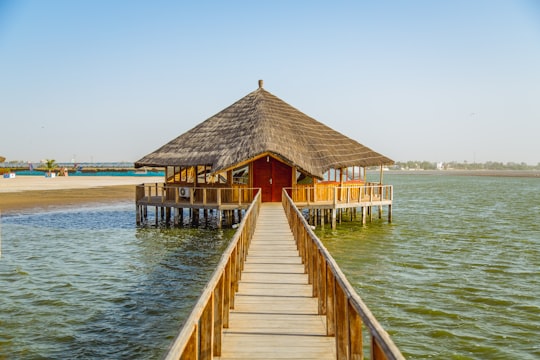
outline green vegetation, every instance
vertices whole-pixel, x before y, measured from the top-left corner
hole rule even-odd
[[[53,159],[46,159],[45,161],[47,170],[49,175],[51,174],[52,170],[56,168],[59,165],[57,165],[55,160]]]

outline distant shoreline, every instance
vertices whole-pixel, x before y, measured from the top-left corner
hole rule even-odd
[[[540,178],[540,170],[389,170],[384,172],[384,174],[401,175],[422,175],[445,176],[481,176],[504,177],[523,177]],[[378,172],[373,169],[373,173]]]

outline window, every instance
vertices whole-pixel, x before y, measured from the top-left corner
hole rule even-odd
[[[296,183],[299,185],[309,185],[313,184],[313,178],[297,170],[296,173]]]
[[[245,166],[235,169],[232,171],[233,175],[233,184],[240,184],[245,185],[249,184],[249,165],[245,165]]]

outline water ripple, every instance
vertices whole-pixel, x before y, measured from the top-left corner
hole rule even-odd
[[[395,185],[394,222],[376,221],[363,226],[356,222],[343,224],[336,230],[318,230],[319,235],[363,298],[408,359],[442,358],[455,359],[538,359],[540,355],[540,231],[539,221],[540,182],[536,179],[434,176],[389,176],[386,181]],[[513,197],[506,196],[508,189],[512,189]]]

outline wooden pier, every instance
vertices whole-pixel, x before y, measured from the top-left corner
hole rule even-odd
[[[336,359],[334,338],[326,336],[326,319],[324,315],[318,315],[318,300],[311,295],[313,291],[287,221],[282,205],[278,203],[263,203],[243,270],[235,302],[235,309],[230,311],[229,328],[224,330],[221,356],[215,359],[285,359],[289,358],[310,359]]]
[[[247,211],[233,239],[225,252],[192,312],[166,354],[167,359],[363,359],[365,346],[369,350],[371,359],[404,359],[400,352],[347,280],[331,256],[311,230],[302,214],[295,206],[288,194],[283,191],[283,204],[269,203],[261,204],[261,195],[257,195]]]

